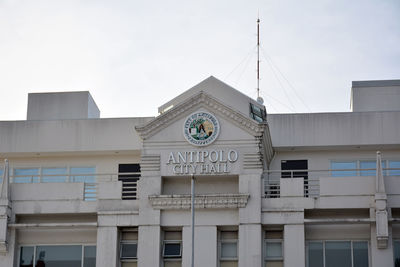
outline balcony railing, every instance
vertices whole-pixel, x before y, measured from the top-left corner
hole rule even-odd
[[[263,177],[264,183],[264,196],[267,198],[279,198],[281,194],[281,185],[280,183],[281,179],[293,179],[300,178],[304,179],[304,184],[303,189],[304,197],[319,197],[320,191],[320,177],[343,177],[364,176],[376,176],[376,169],[351,169],[307,170],[270,170],[265,172]],[[383,168],[383,176],[400,176],[400,168]]]
[[[48,175],[50,174],[42,175],[10,175],[10,182],[18,184],[29,183],[37,184],[42,183],[80,183],[84,183],[83,198],[84,201],[96,201],[98,197],[98,183],[103,182],[111,182],[122,181],[122,188],[121,199],[137,199],[137,193],[138,181],[140,177],[140,172],[134,173],[106,173],[64,174]]]

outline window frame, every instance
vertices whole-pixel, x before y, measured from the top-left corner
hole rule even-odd
[[[325,267],[326,265],[326,250],[325,252],[326,246],[326,242],[350,242],[351,256],[351,261],[352,267],[354,267],[354,258],[353,243],[356,242],[363,242],[367,243],[368,259],[368,267],[372,266],[371,265],[371,251],[370,240],[364,239],[350,239],[352,240],[346,239],[342,239],[334,240],[330,239],[326,240],[322,240],[318,239],[319,240],[306,240],[305,244],[305,248],[306,254],[305,252],[306,263],[305,267],[309,267],[309,252],[308,254],[309,243],[315,242],[319,242],[322,243],[323,261],[323,266],[319,266],[321,267]]]
[[[36,267],[36,263],[37,257],[36,258],[37,251],[37,247],[40,246],[81,246],[81,266],[85,265],[84,264],[85,256],[85,247],[89,247],[93,246],[96,247],[96,253],[97,251],[97,244],[93,243],[71,243],[63,244],[59,243],[55,244],[46,244],[44,243],[32,244],[26,243],[28,244],[20,244],[17,246],[18,250],[17,254],[18,264],[16,265],[20,266],[21,254],[21,248],[24,247],[32,247],[34,248],[33,253],[33,267]],[[97,257],[97,252],[96,254],[96,259]]]
[[[138,241],[132,240],[121,240],[120,243],[120,261],[123,262],[136,262],[138,258],[137,256],[138,248]],[[122,252],[122,246],[126,244],[131,245],[136,245],[136,256],[134,257],[123,257]]]
[[[163,259],[170,259],[174,260],[175,259],[180,260],[182,257],[182,240],[163,240],[163,246],[162,255]],[[165,252],[165,245],[167,244],[179,244],[179,255],[166,255]]]
[[[330,162],[330,167],[329,171],[331,177],[353,177],[351,176],[347,175],[341,175],[340,176],[340,172],[344,172],[347,170],[345,169],[339,169],[344,171],[337,171],[336,170],[332,168],[332,163],[346,163],[355,162],[356,164],[356,168],[354,169],[349,169],[349,172],[354,172],[357,174],[353,176],[376,176],[375,175],[375,173],[371,175],[366,175],[362,173],[368,172],[373,170],[363,170],[361,167],[361,163],[364,162],[376,162],[376,159],[371,159],[365,158],[367,159],[354,159],[356,160],[349,159],[345,160],[335,159],[331,159]],[[382,159],[382,171],[384,176],[400,176],[400,171],[400,170],[389,170],[390,168],[390,163],[393,162],[399,162],[400,164],[400,159],[385,158],[387,159]],[[334,172],[338,172],[339,174],[339,175],[334,176]],[[396,174],[397,171],[399,174]]]
[[[218,257],[220,261],[238,261],[238,255],[239,251],[238,244],[238,239],[223,239],[218,241],[218,249],[219,253]],[[223,257],[222,254],[222,248],[223,244],[236,244],[236,257]]]
[[[282,239],[269,239],[265,238],[264,241],[264,262],[281,261],[285,260],[284,259],[284,240]],[[281,255],[283,256],[277,257],[268,257],[267,254],[267,245],[268,243],[277,244],[277,243],[281,244]]]

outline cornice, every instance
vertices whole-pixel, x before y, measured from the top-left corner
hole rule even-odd
[[[195,209],[229,209],[244,208],[247,204],[249,196],[248,194],[209,194],[205,195],[195,195]],[[155,195],[149,196],[149,201],[154,209],[165,210],[173,210],[190,209],[191,205],[191,195],[188,195]]]
[[[203,107],[209,109],[214,113],[228,120],[240,128],[252,135],[258,137],[262,136],[265,127],[265,123],[259,123],[253,120],[249,117],[222,103],[208,94],[202,91],[197,94],[189,98],[178,105],[172,108],[168,111],[160,115],[145,125],[135,127],[136,131],[138,132],[142,139],[146,140],[163,129],[172,122],[193,111],[193,109]]]

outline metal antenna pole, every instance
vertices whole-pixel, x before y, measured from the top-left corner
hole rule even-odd
[[[260,90],[259,84],[260,80],[259,72],[260,70],[260,62],[259,57],[260,41],[260,37],[259,28],[260,20],[258,17],[257,22],[257,98],[261,97],[260,96],[259,92]]]
[[[193,174],[191,174],[191,230],[192,248],[191,255],[191,267],[194,267],[194,235],[195,217],[195,179]]]

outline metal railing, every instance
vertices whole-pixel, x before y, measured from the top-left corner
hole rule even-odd
[[[376,169],[372,168],[370,169],[342,169],[314,170],[270,170],[265,172],[263,176],[264,184],[264,197],[269,198],[279,198],[281,192],[280,179],[289,179],[304,178],[304,197],[319,197],[320,189],[320,177],[343,177],[366,176],[376,176]],[[383,176],[400,176],[400,168],[383,168]]]
[[[60,174],[52,175],[48,174],[42,175],[38,174],[30,175],[10,175],[10,182],[13,183],[84,183],[83,197],[84,201],[97,201],[98,185],[99,182],[109,182],[122,181],[122,192],[121,199],[137,199],[138,183],[140,176],[140,172],[136,172],[134,173],[109,173],[77,174]]]

